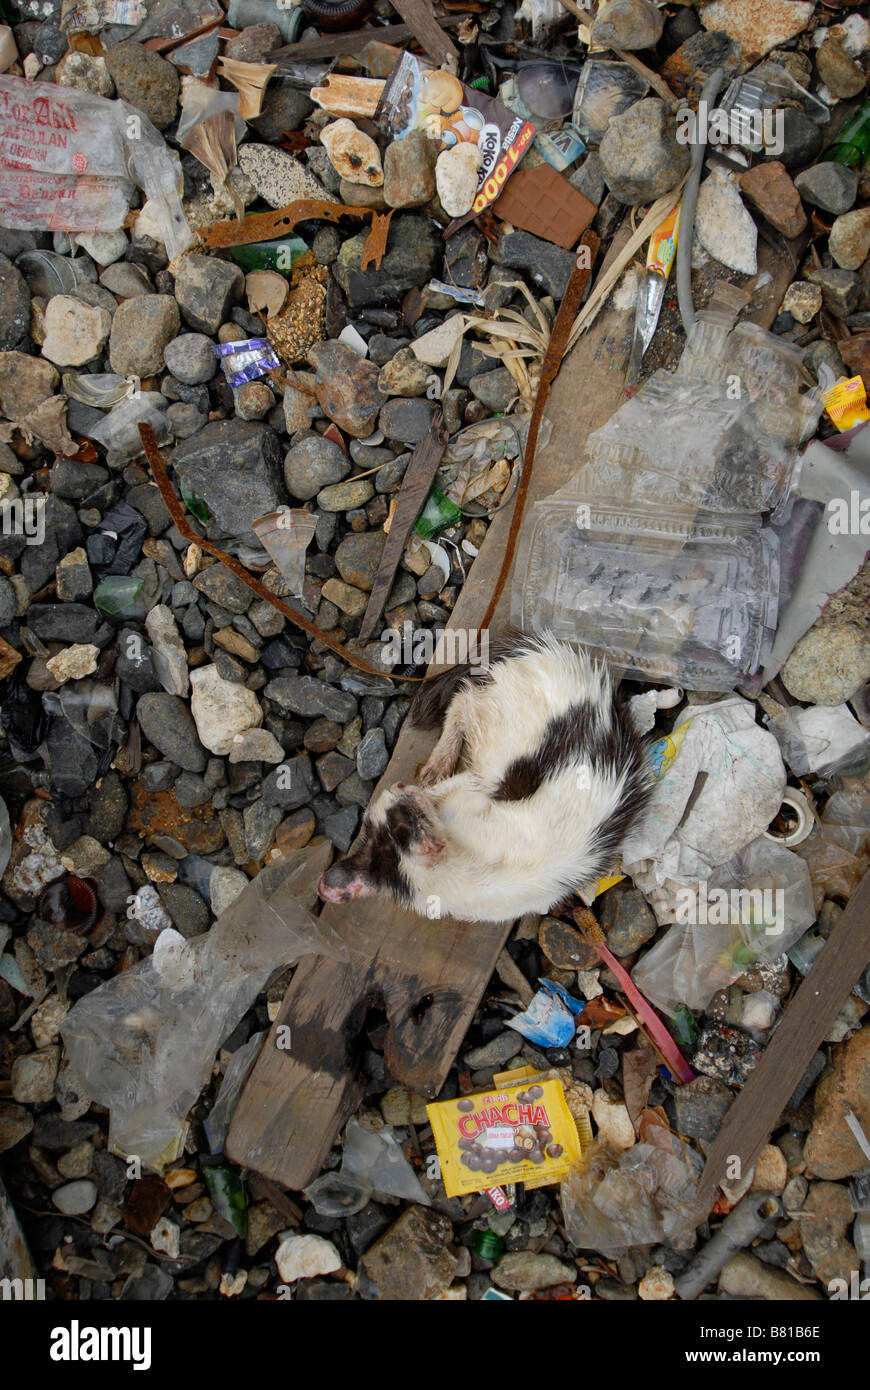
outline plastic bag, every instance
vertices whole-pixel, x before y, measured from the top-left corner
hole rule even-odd
[[[394,1136],[392,1127],[388,1125],[375,1132],[365,1131],[355,1118],[351,1118],[346,1127],[341,1170],[323,1173],[303,1190],[320,1215],[346,1217],[361,1211],[376,1193],[402,1198],[424,1205],[430,1205],[430,1201]]]
[[[191,245],[192,237],[177,190],[181,169],[171,157],[162,136],[144,114],[122,99],[109,100],[81,90],[0,75],[0,221],[5,227],[76,231],[113,231],[123,226],[135,185],[143,190],[160,224],[162,237],[170,260]]]
[[[215,1103],[205,1123],[205,1128],[211,1152],[216,1153],[222,1152],[235,1108],[244,1086],[258,1056],[267,1033],[263,1030],[252,1035],[250,1039],[233,1053],[224,1073]]]
[[[682,1004],[693,1010],[704,1010],[716,992],[729,986],[756,960],[774,961],[794,945],[817,918],[810,872],[801,856],[760,836],[701,883],[678,890],[677,923],[640,959],[633,972],[634,982],[659,1009],[674,1017]]]
[[[686,1248],[693,1243],[695,1225],[692,1213],[702,1161],[678,1136],[663,1130],[655,1143],[638,1143],[618,1155],[597,1139],[579,1163],[575,1164],[561,1187],[560,1197],[566,1230],[572,1244],[608,1257],[622,1255],[629,1247],[666,1242],[675,1248]]]
[[[786,764],[797,777],[815,773],[826,777],[836,773],[865,771],[870,757],[870,736],[860,725],[846,705],[828,706],[791,707],[775,717],[766,717],[765,722],[779,744]]]
[[[648,749],[655,780],[649,809],[621,846],[621,865],[647,897],[660,923],[676,921],[677,892],[710,876],[751,841],[762,834],[781,806],[787,778],[775,738],[755,724],[754,707],[737,696],[709,706],[688,706],[678,717],[671,733],[653,742]]]
[[[185,88],[176,137],[180,145],[191,152],[210,172],[213,191],[218,195],[226,194],[239,219],[244,215],[244,205],[238,193],[227,181],[229,172],[237,163],[237,141],[243,138],[247,130],[246,122],[238,115],[239,93],[216,90],[193,78]]]
[[[527,1009],[507,1021],[507,1026],[512,1028],[537,1045],[547,1047],[553,1046],[562,1047],[567,1045],[573,1037],[577,1026],[577,1020],[586,1004],[573,998],[561,985],[547,979],[539,980],[541,987],[532,999]]]
[[[111,1146],[116,1153],[138,1155],[144,1164],[158,1172],[181,1151],[186,1115],[210,1077],[216,1051],[276,971],[313,951],[342,960],[347,951],[336,934],[313,918],[302,902],[308,900],[310,878],[326,866],[330,846],[325,841],[267,867],[242,892],[209,931],[188,941],[170,927],[159,934],[152,955],[79,1000],[65,1019],[61,1029],[72,1069],[84,1092],[111,1111]]]

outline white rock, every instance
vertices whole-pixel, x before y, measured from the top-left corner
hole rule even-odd
[[[340,176],[350,181],[372,187],[383,186],[384,176],[379,149],[375,141],[358,129],[350,119],[342,118],[329,124],[321,131],[320,138],[332,166]]]
[[[816,48],[831,34],[840,38],[846,51],[851,57],[859,58],[870,46],[870,24],[867,19],[854,12],[846,19],[828,29],[817,29],[813,34],[813,43]]]
[[[645,1273],[638,1287],[638,1297],[645,1301],[664,1301],[670,1299],[675,1291],[673,1276],[663,1266],[653,1266]]]
[[[128,915],[137,919],[145,930],[156,935],[167,929],[172,927],[172,920],[164,907],[157,890],[152,884],[146,884],[139,888],[128,910]]]
[[[799,323],[808,324],[822,308],[822,294],[821,287],[810,282],[804,281],[794,281],[789,287],[782,302],[780,311],[790,313]]]
[[[332,1243],[318,1236],[311,1234],[302,1235],[288,1234],[281,1242],[274,1257],[282,1282],[289,1283],[301,1278],[309,1278],[331,1273],[339,1269],[342,1263],[340,1255]]]
[[[123,258],[127,248],[127,237],[122,229],[112,231],[79,233],[75,237],[76,243],[86,251],[99,265],[105,267]]]
[[[285,756],[282,746],[270,731],[260,728],[253,728],[235,736],[229,754],[230,763],[261,761],[277,764],[281,763]]]
[[[695,226],[696,234],[702,245],[713,258],[727,267],[745,274],[755,274],[757,270],[757,230],[754,220],[744,206],[738,188],[723,169],[715,167],[699,189]]]
[[[610,1098],[602,1088],[593,1093],[592,1114],[597,1125],[601,1139],[617,1150],[625,1150],[632,1147],[636,1141],[635,1132],[627,1109],[624,1103]]]
[[[55,1190],[52,1194],[52,1201],[56,1208],[66,1215],[80,1215],[91,1210],[97,1199],[97,1188],[94,1182],[88,1179],[84,1179],[71,1182]]]
[[[97,668],[99,651],[98,647],[92,644],[74,644],[46,661],[46,666],[57,680],[62,683],[72,679],[80,679],[92,673]]]
[[[155,1225],[150,1232],[150,1241],[154,1251],[166,1253],[171,1259],[177,1259],[180,1251],[180,1227],[166,1217],[162,1217]]]
[[[201,744],[214,754],[224,756],[230,752],[236,735],[262,725],[263,713],[255,694],[239,683],[223,680],[215,664],[193,670],[190,675],[192,690],[191,709]]]
[[[209,880],[209,893],[212,912],[218,917],[228,908],[248,885],[249,881],[246,875],[240,870],[223,866],[216,866],[212,871]]]
[[[92,307],[82,301],[66,295],[56,295],[49,300],[44,315],[44,340],[42,346],[42,356],[58,366],[81,366],[96,357],[109,337],[112,320],[107,310],[101,307]]]
[[[411,343],[413,354],[421,363],[437,368],[445,368],[457,340],[462,336],[463,316],[460,312],[449,318]]]
[[[178,696],[186,697],[189,689],[189,675],[186,652],[174,616],[167,605],[157,605],[146,615],[145,624],[153,649],[153,662],[156,673],[165,691]]]
[[[29,1024],[32,1037],[37,1049],[46,1048],[58,1041],[60,1025],[71,1007],[55,992],[43,1002],[31,1017]]]
[[[446,214],[451,217],[462,216],[470,210],[477,193],[479,168],[482,157],[478,148],[465,140],[438,155],[435,168],[437,193]]]

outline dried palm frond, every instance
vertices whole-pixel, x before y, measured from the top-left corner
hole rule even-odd
[[[446,365],[443,391],[449,389],[458,368],[465,333],[472,331],[486,335],[490,340],[490,344],[476,343],[477,349],[486,355],[499,357],[517,384],[522,408],[531,409],[542,363],[549,343],[550,325],[545,314],[524,283],[518,281],[508,283],[523,293],[537,321],[537,327],[515,308],[496,309],[487,315],[477,314],[463,315],[461,329]]]

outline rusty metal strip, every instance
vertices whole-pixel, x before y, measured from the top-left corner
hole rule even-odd
[[[530,483],[536,443],[550,387],[559,370],[574,320],[585,293],[600,245],[600,239],[592,230],[586,230],[578,246],[574,269],[556,317],[543,363],[525,447],[523,464],[502,565],[488,607],[480,625],[482,631],[489,627],[498,604],[515,551]],[[584,256],[582,248],[589,254]]]
[[[406,470],[395,511],[359,633],[359,641],[364,642],[368,640],[384,608],[410,532],[426,501],[447,443],[448,436],[441,411],[437,410],[433,415],[428,432],[417,446]]]
[[[385,249],[391,214],[382,216],[369,207],[351,206],[322,199],[300,199],[278,209],[251,214],[239,221],[233,219],[196,229],[203,244],[209,251],[277,238],[290,231],[301,221],[319,219],[337,222],[343,215],[372,219],[372,228],[365,245],[364,255],[379,268]]]
[[[390,678],[390,674],[370,663],[303,616],[267,588],[234,557],[225,552],[208,539],[197,534],[189,524],[183,505],[177,497],[169,481],[165,464],[152,429],[147,424],[139,424],[139,430],[145,451],[159,490],[175,525],[183,537],[216,558],[258,596],[274,607],[294,624],[325,645],[351,665],[368,674]],[[403,680],[421,681],[420,677],[402,677]]]
[[[361,266],[361,271],[366,272],[371,265],[376,269],[380,269],[381,263],[386,250],[387,239],[390,225],[394,210],[390,209],[386,214],[373,212],[371,228],[362,249]]]

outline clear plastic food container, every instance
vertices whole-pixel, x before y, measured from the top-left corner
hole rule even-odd
[[[628,505],[642,503],[686,512],[690,520],[698,509],[729,514],[771,512],[778,521],[790,504],[798,461],[797,452],[784,440],[764,427],[764,402],[754,401],[745,393],[739,397],[718,384],[658,371],[598,430],[589,435],[577,486],[581,494]]]
[[[779,565],[777,535],[755,518],[723,518],[700,512],[690,523],[679,516],[556,496],[532,506],[522,533],[512,593],[512,622],[524,632],[552,631],[559,639],[584,645],[628,675],[641,680],[666,681],[704,690],[730,690],[766,659],[776,627]]]

